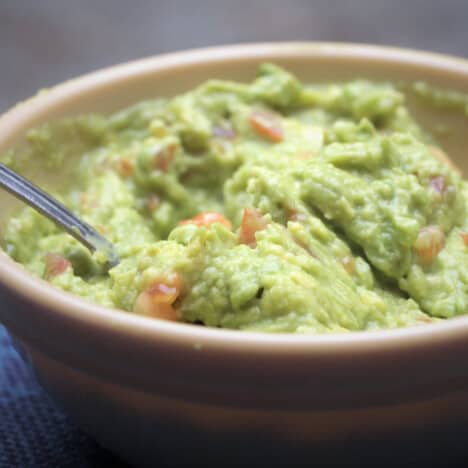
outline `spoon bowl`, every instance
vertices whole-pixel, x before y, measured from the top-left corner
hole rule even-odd
[[[100,255],[98,257],[103,265],[108,268],[116,266],[119,262],[119,258],[115,246],[106,239],[91,226],[80,219],[56,199],[26,179],[0,163],[0,186],[38,211],[62,228],[80,242],[92,252],[98,252]]]

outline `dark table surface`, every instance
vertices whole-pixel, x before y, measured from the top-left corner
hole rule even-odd
[[[416,48],[463,56],[468,56],[468,0],[347,0],[249,0],[226,1],[222,0],[161,0],[157,1],[131,0],[0,0],[0,112],[41,89],[67,79],[102,67],[159,53],[204,46],[257,41],[308,40],[362,42]],[[16,354],[5,331],[0,326],[0,467],[123,466],[73,425],[39,387],[30,370]],[[459,466],[468,465],[468,459]]]

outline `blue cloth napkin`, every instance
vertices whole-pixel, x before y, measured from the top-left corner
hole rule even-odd
[[[73,467],[100,467],[104,466],[121,467],[125,466],[96,444],[93,440],[78,429],[62,412],[38,384],[31,369],[21,358],[12,346],[12,341],[5,329],[0,325],[0,468]]]

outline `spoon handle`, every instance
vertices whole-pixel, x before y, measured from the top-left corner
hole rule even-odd
[[[114,245],[98,233],[93,227],[82,221],[55,199],[29,181],[0,163],[0,186],[18,198],[22,200],[57,224],[92,251],[101,251],[105,253],[107,257],[107,262],[110,267],[117,265],[119,261]]]

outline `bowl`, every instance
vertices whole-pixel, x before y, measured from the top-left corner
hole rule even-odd
[[[73,420],[105,447],[137,466],[198,462],[291,464],[295,460],[379,460],[399,460],[430,456],[432,461],[463,453],[468,426],[468,316],[424,326],[393,330],[322,336],[304,336],[239,332],[166,322],[104,308],[68,294],[29,274],[5,254],[0,252],[0,321],[6,326],[33,367],[41,383]],[[43,92],[10,110],[0,118],[0,154],[12,147],[26,147],[25,131],[42,123],[87,112],[109,113],[147,97],[175,95],[189,89],[209,78],[250,80],[258,64],[270,60],[286,67],[307,82],[363,77],[377,80],[410,81],[423,79],[433,85],[468,92],[468,61],[424,52],[364,45],[327,43],[273,43],[218,47],[159,56],[109,68],[70,81]],[[468,168],[465,146],[467,119],[461,115],[426,106],[408,96],[409,104],[421,123],[430,130],[443,123],[453,131],[439,134],[439,142],[466,173]],[[39,183],[58,184],[63,174],[51,175],[37,167],[28,175]],[[0,192],[0,224],[18,205],[8,195]]]

